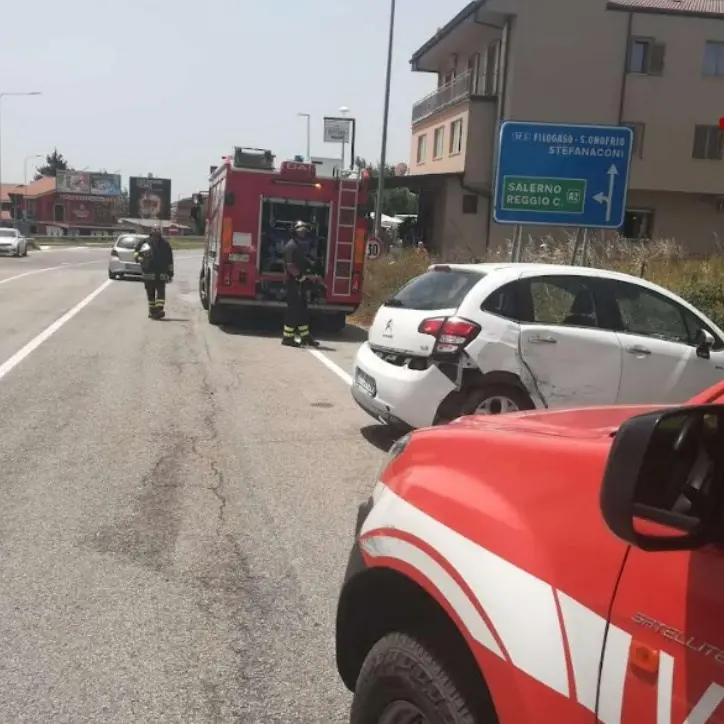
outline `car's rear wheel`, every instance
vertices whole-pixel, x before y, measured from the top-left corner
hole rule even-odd
[[[22,255],[23,257],[27,257],[28,255],[27,243],[26,242],[23,246],[23,251]]]
[[[455,669],[455,657],[445,655],[443,646],[436,647],[422,640],[404,633],[393,633],[382,638],[372,649],[366,658],[356,684],[350,719],[351,724],[490,724],[495,721],[494,714],[489,718],[485,713],[476,711],[476,703],[468,699],[463,673]]]
[[[110,271],[108,273],[108,278],[112,280],[116,280],[118,277],[118,275],[117,274]]]
[[[512,384],[492,383],[494,384],[484,384],[472,388],[468,394],[462,406],[461,415],[471,415],[475,414],[486,415],[494,415],[534,409],[535,405],[526,392]]]

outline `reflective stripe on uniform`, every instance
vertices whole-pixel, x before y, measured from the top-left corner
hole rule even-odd
[[[285,325],[283,329],[283,336],[286,338],[294,338],[295,328],[287,325]]]
[[[300,336],[303,337],[309,336],[310,332],[309,327],[308,325],[303,325],[298,327]]]

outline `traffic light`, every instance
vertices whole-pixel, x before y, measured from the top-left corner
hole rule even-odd
[[[721,117],[719,120],[719,126],[720,130],[724,131],[724,117]]]

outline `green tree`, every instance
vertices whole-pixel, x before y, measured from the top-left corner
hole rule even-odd
[[[45,164],[37,168],[34,179],[37,180],[45,176],[57,177],[57,171],[64,171],[68,169],[68,164],[65,158],[57,150],[55,147],[51,154],[46,155]]]
[[[398,187],[384,190],[382,201],[382,213],[386,215],[393,216],[400,214],[416,214],[418,211],[418,195],[405,187]],[[380,173],[379,165],[375,166],[362,157],[355,158],[355,165],[359,171],[366,169],[370,172],[371,177],[377,177]],[[386,164],[384,178],[395,177],[394,166]]]

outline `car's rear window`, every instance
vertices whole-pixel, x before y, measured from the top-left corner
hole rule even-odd
[[[11,238],[15,238],[17,235],[15,230],[13,229],[0,229],[0,237]]]
[[[117,240],[116,246],[123,249],[134,249],[138,241],[142,237],[127,236],[122,236]]]
[[[459,306],[470,291],[485,275],[481,272],[455,269],[446,270],[431,270],[413,279],[404,286],[386,302],[385,306],[419,310],[453,309]]]

